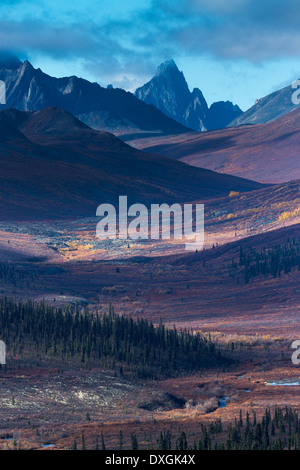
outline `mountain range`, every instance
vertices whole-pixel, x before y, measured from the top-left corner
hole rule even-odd
[[[132,130],[155,131],[162,133],[180,133],[188,131],[185,127],[167,116],[153,106],[146,105],[132,94],[121,89],[104,88],[97,84],[75,76],[60,78],[54,78],[35,68],[27,60],[22,62],[16,58],[0,60],[0,79],[6,83],[6,105],[0,105],[0,109],[13,108],[26,111],[38,111],[53,106],[65,109],[93,128],[114,131]]]
[[[193,167],[182,162],[137,150],[124,143],[112,134],[92,129],[63,109],[51,107],[37,112],[28,112],[11,109],[0,111],[0,204],[2,220],[26,220],[82,216],[95,216],[97,206],[104,202],[117,204],[119,195],[128,195],[128,203],[143,202],[172,203],[177,202],[181,203],[226,195],[231,191],[251,191],[263,187],[258,183]]]
[[[222,101],[214,103],[209,108],[201,90],[195,87],[191,93],[183,73],[180,72],[174,60],[170,60],[163,63],[157,68],[156,75],[147,83],[135,91],[135,96],[146,103],[153,105],[167,115],[185,126],[197,131],[203,131],[226,127],[229,123],[242,114],[241,109],[237,106],[228,101]]]
[[[136,96],[121,89],[107,88],[77,77],[54,78],[33,67],[28,61],[22,62],[16,58],[0,60],[0,79],[6,83],[7,104],[0,106],[5,126],[0,129],[1,147],[11,135],[10,142],[28,139],[27,144],[43,145],[43,152],[51,135],[65,134],[70,148],[69,129],[73,137],[74,129],[80,130],[76,139],[75,153],[86,144],[86,135],[94,129],[110,130],[132,145],[145,151],[180,160],[191,165],[264,183],[278,183],[299,179],[300,110],[292,102],[293,88],[287,87],[259,100],[254,107],[239,116],[226,128],[227,121],[231,119],[233,113],[241,111],[228,102],[214,103],[209,109],[200,89],[190,92],[183,73],[179,71],[174,61],[165,62],[159,66],[155,77],[147,84],[136,91]],[[48,108],[57,111],[47,112],[46,132],[41,132],[42,138],[37,142],[38,131],[44,120],[35,123],[34,136],[18,122],[7,118],[13,112],[4,110],[11,108],[30,113],[18,115],[18,119],[24,119],[28,123],[45,115],[33,113]],[[215,127],[219,129],[203,133],[192,132],[190,128],[198,127],[202,130]],[[188,200],[192,193],[188,191],[184,194],[184,200]],[[83,134],[79,122],[88,127]],[[70,113],[68,118],[59,110],[63,109]],[[91,138],[99,140],[99,134],[91,134]],[[147,101],[156,101],[151,104],[143,103],[142,96]],[[169,188],[170,182],[165,181],[161,184]],[[257,125],[245,125],[248,120]],[[98,146],[99,151],[108,150],[104,147]],[[141,138],[140,142],[135,141],[137,135]],[[84,135],[81,143],[79,135]],[[123,152],[126,146],[118,149]],[[115,155],[114,160],[121,164]],[[223,190],[221,184],[219,194]],[[50,114],[52,118],[50,127]]]
[[[127,135],[144,132],[146,134],[182,134],[194,130],[199,131],[212,130],[249,124],[257,124],[271,122],[292,111],[299,106],[292,102],[292,95],[295,90],[288,86],[257,100],[253,106],[245,112],[229,101],[214,102],[209,108],[201,91],[197,87],[190,91],[183,73],[179,71],[173,59],[165,62],[157,68],[156,75],[147,83],[136,90],[134,95],[122,89],[110,86],[105,88],[96,83],[74,76],[59,78],[52,77],[33,67],[27,59],[23,62],[16,57],[0,58],[0,79],[6,83],[6,105],[0,105],[0,109],[14,108],[26,111],[37,111],[53,106],[65,109],[92,128],[106,130],[121,135]]]

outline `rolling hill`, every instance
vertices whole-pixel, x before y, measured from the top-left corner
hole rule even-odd
[[[227,195],[230,191],[250,191],[261,188],[260,184],[250,181],[201,169],[197,169],[178,161],[160,156],[148,154],[132,148],[111,134],[91,129],[66,111],[58,108],[48,108],[37,112],[27,112],[11,109],[0,112],[0,162],[1,166],[0,183],[0,203],[2,220],[22,220],[66,217],[70,218],[81,215],[94,216],[98,205],[104,202],[117,203],[119,195],[127,195],[130,202],[184,202]]]
[[[298,108],[271,123],[228,128],[220,130],[196,134],[192,133],[179,136],[169,136],[164,138],[136,140],[129,141],[131,144],[146,151],[159,154],[183,161],[192,165],[265,183],[280,183],[300,179],[300,109]]]

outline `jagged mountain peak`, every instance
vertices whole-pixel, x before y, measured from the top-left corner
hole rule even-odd
[[[239,107],[227,101],[214,104],[209,109],[202,91],[198,88],[194,88],[191,93],[183,73],[179,71],[175,61],[171,59],[160,64],[153,78],[143,86],[137,89],[135,93],[136,97],[148,104],[152,104],[168,116],[176,120],[180,123],[195,130],[200,131],[211,130],[220,127],[225,127],[234,119],[242,113]]]
[[[162,63],[157,67],[156,74],[157,76],[168,73],[168,72],[173,71],[177,71],[180,73],[178,68],[173,58]]]
[[[150,85],[153,85],[153,83],[162,80],[164,84],[159,86],[169,87],[169,92],[173,91],[180,95],[177,100],[185,102],[187,96],[190,92],[185,78],[183,72],[179,71],[178,67],[173,59],[171,59],[160,64],[157,69],[155,77],[147,83]],[[170,87],[173,89],[171,91]]]
[[[24,72],[28,72],[29,73],[34,74],[35,69],[34,68],[31,63],[27,60],[26,60],[19,66],[21,67],[17,68]]]
[[[200,97],[199,96],[204,98],[204,96],[202,92],[199,88],[194,88],[191,94],[194,96]]]
[[[146,103],[153,105],[169,117],[186,126],[190,126],[183,117],[190,102],[190,92],[187,83],[183,74],[177,67],[173,59],[159,65],[155,76],[143,86],[137,89],[135,93],[135,96]]]
[[[154,108],[146,105],[137,99],[129,92],[119,89],[106,89],[97,84],[74,76],[58,78],[49,76],[41,70],[36,68],[26,59],[23,63],[17,59],[8,59],[4,56],[0,62],[0,79],[6,83],[6,105],[0,104],[0,109],[13,108],[26,111],[37,111],[54,106],[65,109],[87,124],[99,129],[109,130],[114,132],[125,133],[132,130],[155,131],[167,133],[185,133],[187,129]]]

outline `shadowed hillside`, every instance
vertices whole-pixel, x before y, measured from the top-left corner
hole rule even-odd
[[[1,173],[0,200],[3,219],[25,220],[29,218],[66,217],[81,215],[94,216],[98,205],[104,202],[117,203],[119,195],[128,195],[129,201],[136,202],[144,201],[157,202],[182,202],[228,194],[231,190],[248,191],[261,188],[260,184],[230,176],[221,175],[207,170],[195,169],[183,163],[155,155],[146,154],[130,147],[109,133],[92,130],[67,112],[57,108],[49,108],[35,113],[6,110],[0,113],[2,138],[0,142]]]

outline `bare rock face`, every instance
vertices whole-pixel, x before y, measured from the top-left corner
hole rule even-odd
[[[177,67],[173,59],[163,63],[157,68],[156,75],[147,83],[143,86],[137,89],[135,93],[136,97],[148,104],[152,104],[168,116],[171,117],[180,123],[190,128],[198,131],[202,131],[214,129],[218,127],[224,127],[236,117],[242,113],[239,107],[234,105],[228,101],[224,102],[214,103],[209,109],[205,99],[201,91],[196,87],[191,93],[183,74]]]
[[[149,82],[141,88],[137,89],[135,93],[136,97],[148,104],[152,104],[167,115],[186,125],[187,121],[185,114],[190,117],[187,109],[191,103],[191,98],[189,89],[185,79],[183,73],[179,71],[174,61],[170,60],[160,65],[157,69],[156,76]]]
[[[300,106],[293,103],[292,96],[295,91],[290,85],[274,92],[262,98],[256,100],[254,105],[244,113],[233,120],[229,125],[230,127],[248,124],[260,124],[274,121],[297,108]]]
[[[185,116],[186,125],[191,128],[200,131],[204,131],[209,129],[208,121],[209,111],[206,101],[202,93],[198,88],[194,88],[193,92],[190,95],[190,102],[188,106],[185,111],[184,118]]]
[[[28,61],[22,62],[15,58],[7,57],[0,57],[0,80],[4,81],[6,86],[6,105],[0,105],[0,109],[13,108],[24,111],[39,111],[47,107],[59,107],[68,111],[93,128],[114,131],[132,130],[157,131],[164,133],[182,133],[188,130],[177,122],[169,118],[156,108],[148,105],[135,98],[133,94],[120,89],[104,88],[99,85],[77,77],[54,78],[33,67]]]

